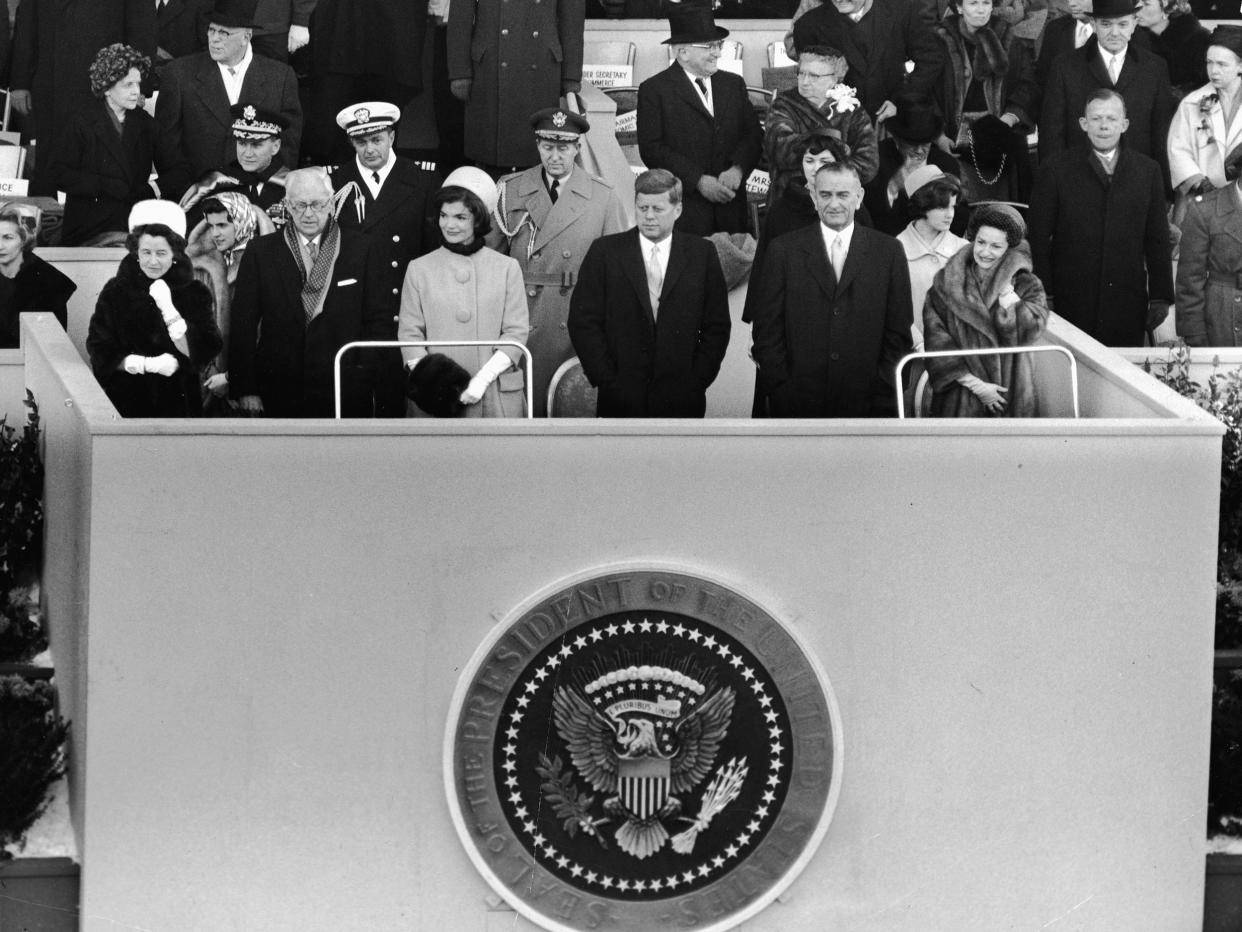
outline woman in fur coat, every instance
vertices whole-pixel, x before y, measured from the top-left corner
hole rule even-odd
[[[936,276],[923,308],[925,348],[929,351],[958,350],[1031,345],[1045,330],[1048,312],[1043,286],[1033,272],[1029,249],[1023,240],[1026,226],[1016,210],[1004,205],[983,205],[974,212],[967,228],[968,242]],[[1030,354],[954,356],[926,359],[933,392],[931,415],[941,417],[991,416],[1030,417],[1039,415]]]
[[[94,374],[122,417],[182,417],[202,414],[200,370],[218,354],[223,342],[213,314],[211,293],[205,285],[195,279],[183,236],[163,222],[136,223],[127,241],[128,255],[121,261],[117,276],[104,285],[88,328],[87,348]],[[162,205],[181,213],[173,202],[147,202]]]

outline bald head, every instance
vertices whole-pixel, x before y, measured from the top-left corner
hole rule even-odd
[[[286,178],[286,190],[285,203],[295,227],[307,238],[314,238],[324,230],[331,215],[332,197],[333,190],[327,174],[321,167],[310,167],[289,172]]]

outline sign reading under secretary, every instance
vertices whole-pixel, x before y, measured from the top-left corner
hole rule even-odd
[[[790,629],[736,591],[687,574],[647,570],[604,574],[560,590],[496,630],[463,673],[450,715],[445,768],[455,826],[474,864],[498,893],[530,919],[552,930],[685,928],[726,929],[766,908],[809,861],[828,825],[840,785],[840,718],[827,681]]]

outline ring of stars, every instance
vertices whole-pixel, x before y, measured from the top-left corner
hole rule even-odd
[[[605,891],[658,893],[694,883],[722,871],[733,861],[741,857],[768,820],[774,817],[775,790],[780,787],[785,735],[769,692],[743,658],[709,632],[681,622],[670,624],[662,618],[655,622],[646,619],[594,627],[588,632],[566,640],[559,651],[553,652],[527,679],[510,715],[503,748],[504,792],[537,857],[568,873],[577,880]],[[524,804],[516,774],[520,725],[533,698],[543,686],[554,682],[557,668],[583,648],[636,632],[675,636],[712,651],[724,662],[733,667],[752,692],[763,713],[768,730],[769,754],[765,790],[750,822],[721,853],[684,872],[644,881],[617,878],[585,868],[555,848],[536,825],[538,805],[534,815]],[[696,698],[671,684],[662,684],[668,692],[692,705]],[[595,701],[614,697],[614,690],[606,690]],[[617,685],[615,692],[620,693],[623,687]]]

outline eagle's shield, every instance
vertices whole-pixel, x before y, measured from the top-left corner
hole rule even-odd
[[[618,778],[619,796],[625,808],[640,820],[649,819],[660,810],[668,799],[670,784],[670,760],[644,756],[643,758],[619,760]]]

